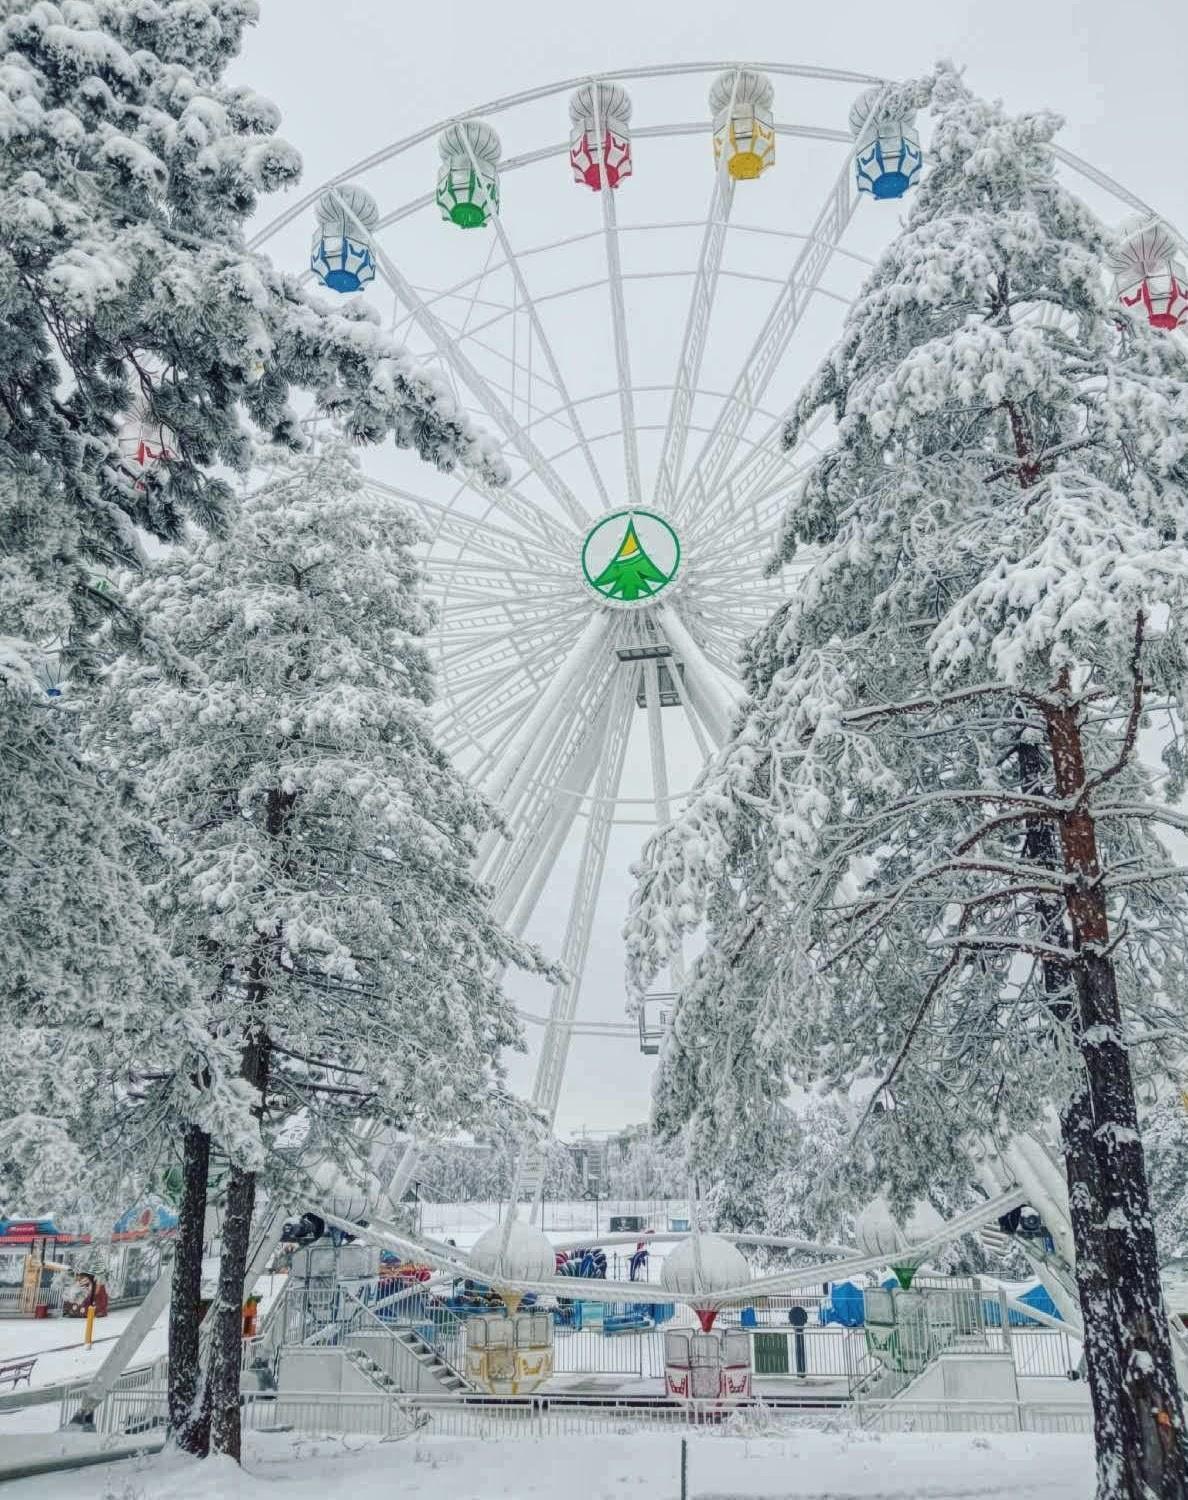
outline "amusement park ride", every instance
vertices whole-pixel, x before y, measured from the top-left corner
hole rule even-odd
[[[309,272],[331,291],[362,293],[421,363],[439,371],[460,403],[501,439],[512,477],[502,488],[406,468],[389,489],[418,512],[428,529],[427,587],[436,605],[440,741],[499,809],[512,836],[490,835],[478,859],[499,920],[550,945],[567,973],[553,991],[530,1102],[553,1127],[573,1037],[631,1033],[636,1027],[579,1013],[606,872],[633,859],[647,830],[678,812],[702,764],[725,739],[737,696],[739,647],[788,594],[788,579],[765,576],[789,488],[827,432],[782,451],[783,426],[801,384],[826,349],[927,160],[920,129],[881,80],[855,73],[773,64],[737,66],[678,64],[547,85],[437,124],[369,154],[285,209],[253,242],[288,259],[306,213],[316,214]],[[1121,246],[1113,266],[1120,302],[1168,328],[1188,317],[1175,239],[1148,207],[1090,163],[1057,153],[1109,220],[1138,215],[1147,226]],[[675,1007],[667,992],[646,999],[636,1019],[642,1051],[653,1052]],[[704,141],[705,208],[692,208],[688,183],[698,150],[685,137]],[[540,1159],[529,1162],[524,1187],[539,1189]],[[700,120],[683,113],[709,83]],[[776,119],[776,87],[796,120]],[[570,890],[562,927],[553,903]],[[679,958],[666,989],[680,991]]]
[[[511,478],[503,485],[409,469],[370,482],[412,507],[425,523],[427,588],[437,607],[438,739],[499,809],[511,836],[490,835],[477,860],[498,918],[522,934],[562,873],[577,868],[558,954],[566,974],[553,991],[530,1103],[549,1127],[555,1122],[572,1037],[634,1028],[577,1018],[597,907],[617,830],[637,849],[644,829],[670,821],[703,763],[726,738],[739,687],[738,648],[788,594],[788,580],[765,575],[790,487],[827,430],[784,452],[781,435],[799,387],[831,342],[868,266],[894,229],[895,207],[927,169],[927,141],[911,115],[891,110],[887,82],[857,73],[787,65],[678,64],[560,82],[501,99],[372,151],[285,209],[252,243],[279,258],[308,257],[309,273],[333,293],[360,294],[502,443]],[[816,1263],[756,1282],[736,1249],[698,1231],[667,1258],[670,1297],[697,1309],[707,1339],[717,1310],[768,1293],[886,1266],[889,1250],[918,1257],[955,1236],[1029,1206],[1047,1228],[1043,1238],[1017,1236],[1068,1325],[1078,1327],[1070,1232],[1057,1156],[1036,1136],[986,1152],[982,1206],[912,1243],[800,1248]],[[474,1276],[516,1309],[526,1294],[564,1297],[573,1284],[553,1274],[539,1233],[511,1218],[470,1253],[406,1236],[384,1214],[413,1168],[407,1158],[362,1213],[338,1213],[335,1193],[311,1194],[308,1206],[339,1230],[418,1258],[443,1277]],[[1056,148],[1063,169],[1109,220],[1138,217],[1111,264],[1120,311],[1170,331],[1188,322],[1188,288],[1175,237],[1146,205],[1094,165]],[[524,1329],[477,1329],[470,1349],[475,1382],[500,1389],[493,1370],[521,1348],[518,1388],[550,1370],[550,1322],[516,1310]],[[720,1391],[741,1380],[725,1335],[710,1362]],[[704,208],[689,204],[686,152],[705,160]],[[123,1338],[88,1399],[94,1406],[131,1355]],[[655,1297],[638,1284],[605,1282],[599,1290],[625,1304]],[[280,1222],[262,1230],[253,1264],[259,1272],[279,1243]],[[539,1195],[542,1167],[537,1156],[523,1164],[520,1197]],[[646,1005],[638,1026],[645,1053],[661,1042]],[[689,110],[688,83],[709,80],[708,105]],[[312,251],[293,237],[315,216]],[[683,1384],[677,1350],[667,1388]],[[776,117],[776,85],[792,116]],[[679,994],[680,962],[668,974]]]

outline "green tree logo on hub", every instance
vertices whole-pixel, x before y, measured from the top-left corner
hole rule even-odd
[[[624,605],[642,604],[650,600],[672,581],[679,567],[680,547],[675,531],[664,519],[648,511],[626,509],[603,518],[587,535],[582,552],[582,565],[585,582],[608,602]]]

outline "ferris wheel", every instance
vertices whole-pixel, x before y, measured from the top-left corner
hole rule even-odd
[[[572,1036],[616,1024],[581,1021],[580,996],[608,863],[631,858],[648,830],[677,813],[705,759],[726,736],[736,696],[739,646],[788,594],[790,579],[764,576],[790,486],[829,432],[807,434],[798,451],[782,451],[782,427],[800,386],[832,342],[867,270],[899,224],[898,202],[927,167],[927,135],[911,116],[889,114],[885,81],[857,73],[783,64],[704,64],[636,69],[549,84],[441,121],[369,154],[286,208],[253,242],[336,290],[367,298],[420,362],[436,368],[462,407],[499,439],[511,473],[505,486],[441,475],[396,455],[368,457],[369,477],[417,510],[430,535],[423,559],[435,604],[439,739],[503,813],[509,835],[489,837],[478,861],[499,918],[522,933],[565,862],[573,883],[563,930],[552,941],[568,975],[553,992],[532,1094],[535,1107],[554,1121]],[[1097,167],[1060,151],[1063,166],[1106,220],[1153,211]],[[1158,302],[1177,273],[1168,260],[1135,273]]]

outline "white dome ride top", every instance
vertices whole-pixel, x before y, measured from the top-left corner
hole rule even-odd
[[[751,1278],[751,1270],[746,1258],[733,1244],[717,1235],[709,1234],[689,1238],[674,1248],[665,1259],[661,1275],[661,1283],[665,1290],[682,1296],[691,1297],[703,1293],[710,1294],[745,1285]]]
[[[556,1265],[554,1247],[539,1230],[518,1221],[511,1224],[506,1247],[501,1249],[505,1226],[497,1225],[484,1232],[466,1258],[476,1270],[495,1279],[515,1282],[548,1280],[553,1277]]]

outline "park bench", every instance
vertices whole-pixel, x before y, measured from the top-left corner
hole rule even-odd
[[[31,1381],[31,1375],[36,1362],[36,1356],[25,1359],[0,1364],[0,1386],[8,1384],[15,1388],[22,1383],[29,1385]]]

